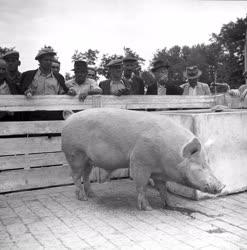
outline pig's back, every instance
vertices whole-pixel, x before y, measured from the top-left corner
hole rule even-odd
[[[133,147],[140,136],[149,131],[165,131],[158,135],[163,134],[164,138],[167,142],[171,142],[172,140],[176,140],[178,144],[184,144],[193,136],[190,131],[178,125],[166,117],[152,114],[147,112],[135,111],[107,108],[97,108],[79,112],[69,117],[65,124],[62,134],[62,145],[70,146],[85,149],[86,152],[89,147],[98,144],[103,141],[106,144],[112,145],[115,149],[117,147],[122,152],[128,154],[128,152]]]

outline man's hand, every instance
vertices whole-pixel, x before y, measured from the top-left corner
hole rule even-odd
[[[84,101],[88,95],[87,93],[80,93],[79,96],[79,101],[84,102]]]
[[[245,100],[247,94],[247,90],[246,88],[240,96],[240,100],[243,101]]]
[[[71,96],[75,96],[77,94],[75,90],[76,89],[70,88],[67,93],[67,94]]]
[[[113,95],[119,96],[123,95],[127,95],[129,91],[127,91],[129,90],[125,88],[123,89],[117,90],[113,92]]]
[[[24,94],[28,99],[32,97],[33,96],[31,90],[26,90],[24,93]]]

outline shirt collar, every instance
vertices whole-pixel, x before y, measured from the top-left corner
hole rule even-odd
[[[38,73],[39,76],[45,76],[47,78],[54,78],[53,72],[52,71],[48,74],[46,75],[41,72],[40,68],[39,68],[37,73]]]

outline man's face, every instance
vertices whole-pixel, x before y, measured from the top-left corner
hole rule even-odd
[[[74,74],[75,72],[75,79],[78,84],[83,84],[85,81],[88,73],[87,69],[75,69]]]
[[[158,81],[162,80],[167,81],[168,79],[168,69],[163,67],[162,67],[158,69],[154,72],[155,77]]]
[[[7,65],[5,61],[1,59],[0,60],[0,80],[3,80],[6,76],[7,69]]]
[[[88,73],[87,76],[88,78],[96,80],[96,72],[94,70],[88,69]]]
[[[111,78],[116,79],[121,79],[122,75],[123,69],[122,65],[114,65],[116,66],[111,66],[109,70],[109,71]]]
[[[130,77],[132,72],[134,71],[137,65],[137,62],[135,61],[125,61],[123,65],[124,67],[124,72],[125,76],[129,76]]]
[[[191,86],[195,86],[197,83],[198,78],[193,78],[195,79],[188,79],[188,81]]]
[[[40,66],[41,68],[47,71],[51,70],[52,60],[53,62],[53,56],[48,54],[47,55],[43,55],[39,60]]]
[[[60,64],[56,62],[52,62],[51,68],[53,72],[55,72],[59,73],[60,69]]]
[[[18,66],[20,65],[20,62],[18,58],[13,56],[14,57],[10,56],[5,59],[5,60],[7,64],[8,71],[13,72],[18,70]]]

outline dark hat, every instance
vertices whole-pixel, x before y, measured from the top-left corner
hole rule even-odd
[[[122,63],[124,61],[121,59],[113,59],[115,60],[111,60],[106,66],[110,68],[113,67],[121,65],[122,67]]]
[[[202,73],[202,71],[198,69],[198,67],[194,65],[195,66],[186,67],[186,71],[183,72],[183,76],[188,79],[194,79],[199,78],[199,77]]]
[[[47,55],[51,55],[55,56],[56,54],[56,53],[52,48],[46,47],[48,48],[43,48],[39,50],[38,54],[36,55],[35,60],[39,60],[42,56]]]
[[[78,61],[74,61],[74,69],[73,67],[72,71],[79,70],[86,71],[88,70],[88,66],[86,61],[80,60],[76,60]]]
[[[159,69],[160,68],[164,68],[168,69],[170,67],[168,63],[163,63],[165,62],[161,60],[157,60],[153,62],[153,67],[151,69],[152,73],[153,72]]]
[[[3,59],[9,58],[10,57],[19,59],[19,52],[14,50],[13,51],[9,51],[7,52],[3,55]]]
[[[132,56],[129,55],[123,58],[123,62],[131,61],[134,62],[138,61],[138,59]]]

